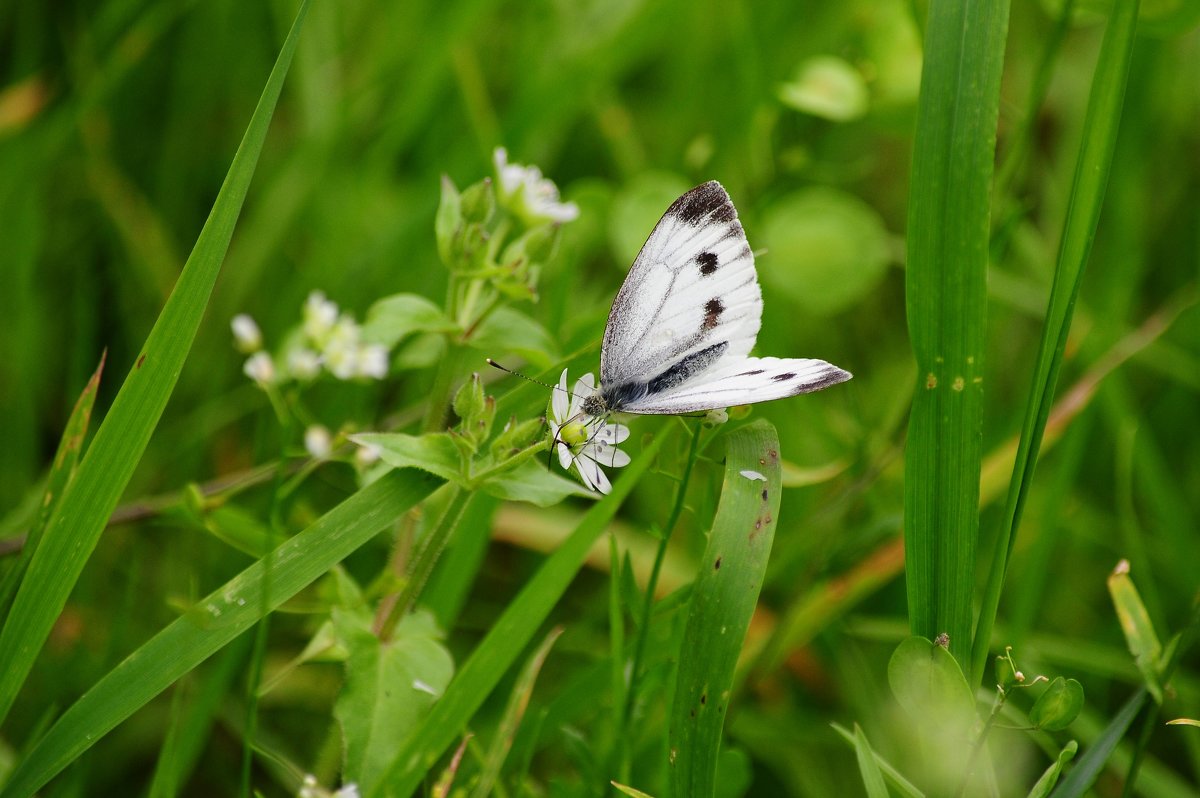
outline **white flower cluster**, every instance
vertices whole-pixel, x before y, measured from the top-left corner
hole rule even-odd
[[[298,342],[288,347],[284,355],[283,369],[279,368],[270,354],[262,350],[263,338],[255,319],[245,314],[239,314],[232,319],[231,324],[237,350],[250,355],[243,368],[245,374],[261,386],[273,384],[283,377],[305,381],[315,379],[324,368],[337,379],[383,379],[388,375],[389,355],[387,346],[362,342],[362,329],[352,314],[340,312],[337,304],[327,299],[323,292],[314,291],[308,296],[303,309],[302,335]]]
[[[501,146],[494,151],[494,162],[497,174],[497,187],[501,203],[533,226],[549,222],[560,223],[572,221],[579,216],[579,208],[574,202],[561,202],[558,188],[552,180],[545,178],[538,167],[507,162],[507,150]]]
[[[557,388],[552,393],[550,427],[559,461],[565,471],[573,466],[586,487],[604,494],[611,492],[611,482],[600,465],[612,468],[627,466],[631,460],[628,454],[618,449],[617,445],[629,437],[629,429],[626,425],[608,423],[606,418],[588,415],[582,409],[585,400],[595,392],[594,376],[589,373],[578,379],[572,393],[567,390],[568,372],[564,368]]]

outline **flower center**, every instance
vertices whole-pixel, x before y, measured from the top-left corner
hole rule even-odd
[[[559,431],[559,439],[564,443],[573,448],[586,442],[588,438],[586,426],[580,422],[571,422],[562,426]]]

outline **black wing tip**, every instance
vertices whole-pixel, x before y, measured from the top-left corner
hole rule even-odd
[[[676,200],[667,211],[668,216],[676,216],[690,225],[697,225],[707,222],[734,222],[737,218],[737,212],[726,190],[717,180],[711,180],[690,190]]]
[[[795,395],[799,395],[818,391],[850,380],[853,376],[850,372],[826,363],[826,368],[815,378],[802,383],[798,388]]]

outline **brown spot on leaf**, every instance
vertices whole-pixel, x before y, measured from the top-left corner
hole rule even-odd
[[[714,565],[714,570],[719,570],[721,566],[722,562],[722,559],[723,558],[719,557],[715,560]]]
[[[146,354],[142,354],[138,359],[136,363],[136,368],[139,369],[141,368],[146,358]]]

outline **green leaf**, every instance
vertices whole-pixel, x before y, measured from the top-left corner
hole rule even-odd
[[[368,311],[362,330],[363,339],[368,342],[382,344],[390,348],[395,346],[412,334],[426,332],[440,333],[456,331],[457,327],[437,305],[424,297],[414,294],[402,293],[386,297],[375,302]]]
[[[1159,672],[1160,662],[1163,650],[1143,601],[1129,574],[1128,562],[1122,561],[1107,580],[1108,588],[1129,649],[1134,658],[1146,686],[1157,704],[1162,704],[1163,695]]]
[[[541,462],[528,461],[514,469],[503,473],[483,483],[482,489],[491,495],[507,500],[529,502],[541,507],[554,506],[570,496],[582,496],[594,498],[598,495],[588,490],[579,483],[547,470]]]
[[[371,798],[381,795],[409,797],[442,753],[451,745],[553,609],[584,563],[593,544],[604,531],[620,506],[654,460],[665,438],[665,431],[660,431],[625,471],[611,493],[595,504],[568,538],[547,560],[495,623],[455,676],[449,688],[407,743],[397,751],[381,787],[366,794]]]
[[[737,661],[761,588],[778,519],[781,490],[781,474],[778,437],[774,427],[762,420],[735,430],[727,436],[726,463],[720,501],[700,569],[693,584],[681,652],[703,652],[703,656],[681,656],[670,714],[670,775],[673,795],[702,797],[714,795],[719,748]],[[742,471],[756,471],[767,477],[765,482],[742,475]]]
[[[1078,749],[1077,741],[1070,740],[1059,753],[1054,763],[1050,765],[1034,785],[1028,794],[1027,798],[1046,798],[1054,787],[1058,780],[1065,765],[1073,759]]]
[[[838,189],[813,187],[791,193],[769,208],[762,223],[762,237],[768,252],[761,269],[763,281],[785,294],[802,309],[815,315],[828,316],[847,309],[874,291],[885,275],[891,257],[889,235],[879,214],[859,198]]]
[[[876,752],[872,752],[873,758],[887,780],[898,793],[905,798],[924,798],[924,793],[904,777],[897,768],[890,764]],[[836,723],[830,725],[838,735],[846,742],[857,749],[856,737],[853,733]]]
[[[440,484],[439,480],[418,470],[389,471],[212,593],[121,662],[66,711],[25,757],[0,796],[7,798],[27,798],[111,730],[174,682],[220,649],[384,529],[394,523]]]
[[[976,718],[974,697],[958,663],[944,647],[921,637],[909,637],[897,647],[888,664],[888,681],[893,694],[900,705],[917,724],[927,729],[936,728],[953,738],[964,739]]]
[[[1037,700],[1029,714],[1030,722],[1039,729],[1047,731],[1057,731],[1067,728],[1075,719],[1082,709],[1084,701],[1084,692],[1081,684],[1074,679],[1066,679],[1057,676]]]
[[[1100,773],[1105,768],[1112,753],[1127,731],[1141,709],[1145,705],[1149,694],[1145,689],[1139,689],[1122,707],[1112,719],[1108,725],[1079,760],[1051,795],[1051,798],[1079,798],[1086,794]]]
[[[391,639],[385,643],[372,633],[370,617],[335,608],[333,618],[341,639],[349,653],[346,663],[346,679],[333,711],[342,729],[345,748],[344,780],[357,782],[364,792],[374,788],[395,749],[413,730],[449,683],[453,672],[453,660],[441,641],[442,635],[430,613],[420,610],[406,615],[398,624]]]
[[[865,734],[856,723],[854,729],[854,737],[856,757],[868,798],[888,798],[888,791],[881,770]]]
[[[361,445],[370,445],[380,448],[380,459],[395,468],[419,468],[450,481],[458,483],[462,481],[460,454],[448,433],[433,433],[417,436],[400,433],[363,433],[350,436],[350,440]]]
[[[905,461],[905,561],[910,627],[913,634],[931,638],[948,633],[952,654],[965,660],[970,646],[978,518],[986,315],[986,275],[989,253],[989,216],[1000,86],[1009,10],[1009,0],[983,0],[969,3],[938,1],[929,6],[909,200],[906,283],[907,322],[917,366],[917,386],[911,411]]]
[[[95,371],[82,390],[67,421],[48,474],[36,518],[30,528],[18,559],[10,567],[0,585],[0,616],[5,615],[11,601],[39,545],[46,527],[67,485],[73,479],[83,446],[106,358],[104,352]]]
[[[46,528],[45,536],[34,554],[0,636],[0,723],[7,715],[34,662],[143,453],[175,385],[201,321],[239,215],[310,3],[304,1],[285,41],[210,214],[174,288],[71,483],[67,487]]]
[[[816,56],[806,60],[798,67],[795,77],[790,81],[781,85],[778,90],[779,99],[786,105],[798,111],[833,121],[847,121],[863,116],[868,108],[869,97],[866,84],[860,72],[844,60],[833,56]]]
[[[992,629],[998,608],[1005,576],[1051,409],[1073,316],[1074,307],[1099,220],[1116,141],[1129,71],[1138,13],[1138,0],[1116,0],[1100,51],[1082,131],[1083,139],[1076,164],[1050,295],[1003,518],[996,540],[972,649],[972,682],[979,683],[985,670]]]
[[[500,306],[479,325],[467,342],[473,348],[491,357],[509,353],[518,355],[541,369],[548,369],[559,360],[559,351],[555,338],[539,323],[525,314],[506,306]]]

